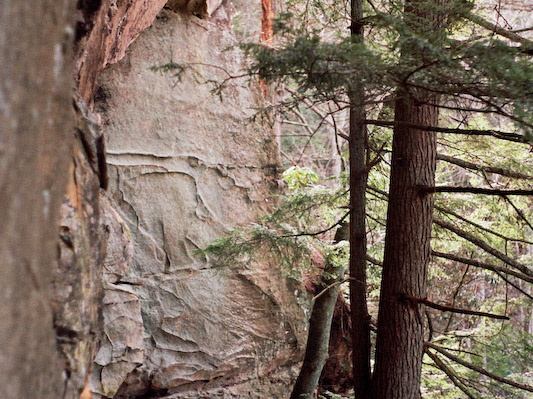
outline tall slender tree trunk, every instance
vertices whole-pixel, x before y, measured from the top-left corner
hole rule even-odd
[[[437,100],[434,95],[421,91],[415,92],[401,86],[397,92],[395,107],[391,176],[386,231],[384,263],[381,290],[375,365],[373,381],[373,399],[415,399],[420,397],[420,380],[423,350],[423,307],[416,302],[405,300],[406,297],[426,298],[427,272],[431,250],[430,244],[433,212],[433,195],[421,193],[420,186],[434,186],[436,163],[436,137],[434,133],[411,128],[404,124],[437,126],[438,120],[438,108],[432,105],[419,105],[424,102],[435,104]],[[428,12],[427,6],[437,2],[429,0],[411,0],[406,2],[405,15],[406,22],[414,29],[433,29],[437,27]],[[402,48],[402,57],[417,56],[408,48]]]
[[[368,313],[366,295],[366,188],[367,182],[366,159],[366,134],[364,100],[365,93],[362,85],[357,83],[357,77],[354,77],[354,84],[350,91],[350,133],[349,137],[350,189],[350,259],[349,263],[350,281],[350,298],[352,329],[352,360],[355,399],[366,399],[370,397],[371,383],[370,360],[370,317]],[[362,0],[351,0],[351,33],[353,41],[357,43],[362,43],[364,34],[362,21],[363,13]]]

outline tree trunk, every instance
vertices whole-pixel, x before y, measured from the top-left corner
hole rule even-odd
[[[73,133],[73,113],[71,105],[72,72],[71,55],[75,1],[36,0],[32,1],[2,1],[0,7],[0,222],[0,397],[8,399],[23,398],[56,399],[61,397],[62,384],[61,377],[62,368],[57,352],[53,328],[50,300],[50,277],[57,250],[59,208],[64,195],[70,139]]]
[[[404,295],[421,298],[426,297],[426,275],[431,253],[430,243],[433,211],[433,195],[420,193],[419,186],[433,186],[435,177],[436,157],[436,138],[434,134],[396,124],[394,131],[391,178],[389,198],[384,262],[378,323],[378,332],[373,389],[374,399],[402,399],[419,397],[419,389],[423,343],[423,309],[418,304],[403,300]],[[425,125],[436,125],[438,115],[437,108],[425,105],[416,105],[413,99],[405,93],[400,93],[396,103],[395,120]]]
[[[423,305],[406,298],[426,298],[427,271],[431,253],[430,245],[433,213],[433,195],[421,189],[422,186],[434,186],[436,163],[436,134],[411,127],[415,125],[438,126],[438,106],[420,104],[438,104],[437,96],[422,90],[410,90],[406,87],[399,87],[396,94],[390,186],[386,230],[384,262],[383,268],[373,384],[373,399],[415,399],[420,397],[420,379],[423,351]],[[409,0],[405,2],[404,21],[418,34],[437,37],[441,22],[436,18],[435,8],[442,0]],[[404,59],[410,62],[420,56],[406,41],[402,48],[401,63]]]
[[[317,290],[317,293],[310,318],[308,337],[304,359],[300,372],[291,394],[290,399],[312,398],[317,388],[320,377],[325,363],[327,359],[328,353],[332,321],[336,303],[340,288],[339,282],[343,280],[345,267],[336,265],[326,261],[324,268],[323,276]],[[344,231],[350,227],[347,225],[342,225],[337,231],[335,238],[335,242],[337,243],[348,238]]]
[[[364,89],[357,81],[357,77],[354,77],[354,83],[350,91],[350,134],[349,138],[350,186],[350,224],[351,228],[350,243],[350,263],[349,267],[350,279],[350,303],[352,326],[352,357],[354,392],[356,399],[366,399],[370,397],[371,385],[370,358],[370,318],[367,307],[366,290],[366,188],[367,182],[366,159],[366,127],[363,122],[365,118],[364,99],[365,94]],[[351,0],[351,31],[352,39],[357,43],[363,43],[363,26],[361,22],[363,15],[362,0]]]

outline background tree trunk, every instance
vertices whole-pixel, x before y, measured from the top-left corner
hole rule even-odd
[[[56,399],[61,397],[61,366],[57,352],[52,322],[52,311],[50,303],[50,276],[57,249],[59,208],[64,194],[70,138],[73,131],[73,114],[71,104],[72,73],[71,58],[74,12],[74,1],[37,0],[32,2],[22,1],[1,1],[0,6],[0,164],[0,261],[0,397],[8,399],[23,398]]]
[[[365,95],[364,87],[356,81],[358,76],[354,76],[354,84],[350,91],[350,124],[349,147],[350,176],[349,180],[350,188],[350,263],[349,267],[350,279],[350,303],[352,326],[352,357],[354,392],[356,399],[365,399],[370,397],[371,386],[370,355],[371,344],[370,339],[370,317],[368,313],[366,294],[366,189],[367,184],[366,157],[366,134],[364,101]],[[362,43],[364,34],[362,21],[363,15],[363,6],[361,0],[351,0],[351,30],[352,40],[357,43]]]
[[[324,267],[323,277],[317,287],[317,291],[310,318],[308,337],[304,359],[300,372],[290,397],[291,399],[312,398],[317,388],[320,377],[327,358],[330,339],[331,327],[336,304],[340,289],[340,282],[344,279],[345,266],[341,266],[331,263],[326,260]],[[335,243],[348,239],[349,233],[348,234],[349,224],[344,224],[336,231]]]

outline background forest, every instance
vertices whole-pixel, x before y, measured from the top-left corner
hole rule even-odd
[[[417,397],[419,388],[423,398],[527,398],[533,391],[532,359],[533,333],[532,261],[533,239],[531,189],[532,171],[531,153],[533,89],[531,8],[526,3],[489,1],[346,1],[286,1],[273,21],[273,37],[266,37],[263,24],[262,43],[257,46],[242,13],[233,18],[245,49],[253,59],[248,73],[270,84],[270,104],[256,115],[269,121],[278,137],[288,191],[273,214],[246,229],[238,229],[206,249],[222,264],[239,257],[245,263],[271,258],[292,278],[316,273],[316,251],[322,252],[322,282],[318,284],[315,308],[326,292],[340,286],[346,300],[351,302],[355,398]],[[384,289],[403,296],[403,306],[416,308],[407,328],[401,320],[406,315],[379,314],[379,304],[389,301]],[[318,380],[305,387],[306,362],[292,397],[311,395]],[[351,220],[351,246],[341,244],[334,233]],[[409,185],[436,197],[428,202],[410,201]],[[402,157],[419,157],[411,165],[395,173],[395,150]],[[408,353],[412,345],[425,349],[418,365],[410,365],[418,350]],[[419,236],[430,232],[415,229],[430,222],[431,239]],[[343,267],[351,250],[350,272],[343,278]],[[390,283],[386,280],[417,280],[411,285]],[[411,387],[385,368],[395,368]],[[407,358],[393,355],[398,344]],[[434,210],[425,218],[412,215],[426,213],[429,205]],[[370,316],[366,327],[353,327],[363,324],[367,309]],[[327,323],[325,315],[310,322]],[[312,351],[320,351],[318,341],[313,341]],[[364,247],[353,253],[359,239]],[[312,368],[324,365],[314,358]],[[380,340],[380,334],[397,336]],[[416,367],[422,367],[421,377],[417,377]],[[356,190],[366,193],[357,198]]]

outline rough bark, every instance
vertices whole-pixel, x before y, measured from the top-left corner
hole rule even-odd
[[[364,88],[356,82],[358,77],[354,77],[354,86],[350,91],[350,134],[349,138],[350,186],[350,224],[351,228],[350,243],[350,296],[352,327],[352,356],[354,391],[355,399],[362,399],[370,397],[371,387],[370,360],[370,317],[368,313],[366,298],[366,226],[365,222],[366,212],[366,186],[367,182],[366,159],[366,127],[363,122],[365,118],[364,99]],[[363,42],[363,25],[361,21],[363,17],[363,6],[361,0],[351,0],[351,34],[354,41],[359,43]]]
[[[324,266],[323,277],[318,287],[309,322],[309,329],[304,360],[299,374],[290,397],[292,399],[308,398],[313,397],[318,385],[319,380],[328,356],[331,328],[336,303],[340,288],[340,283],[343,279],[344,275],[345,266],[326,261]],[[343,224],[337,231],[335,238],[336,243],[347,239],[349,234],[346,232],[349,228],[349,224]]]
[[[411,92],[401,86],[396,93],[390,187],[386,229],[385,248],[378,323],[378,331],[372,397],[376,399],[414,399],[420,397],[420,379],[423,350],[423,305],[405,299],[409,297],[426,298],[427,270],[431,254],[430,246],[433,210],[433,194],[421,191],[420,187],[434,185],[436,164],[436,135],[415,126],[438,126],[438,108],[430,104],[437,104],[438,98],[423,91]],[[428,5],[435,4],[436,0],[414,0],[406,2],[404,16],[406,23],[419,32],[437,31],[438,23],[430,14]],[[408,59],[418,55],[406,44],[402,49],[402,58]]]
[[[430,244],[433,208],[433,197],[430,193],[422,195],[419,190],[420,186],[434,184],[436,157],[436,137],[420,130],[405,127],[398,124],[394,131],[392,161],[384,261],[378,324],[378,336],[376,346],[376,362],[373,384],[373,399],[402,399],[419,397],[419,389],[423,343],[423,307],[409,301],[402,300],[402,296],[407,295],[422,298],[426,297],[426,284],[427,268],[431,254]],[[437,124],[437,108],[425,105],[418,106],[410,96],[399,94],[396,104],[395,119],[414,123],[429,124]]]
[[[27,398],[56,399],[61,397],[62,387],[61,373],[63,368],[56,350],[50,299],[51,287],[50,278],[56,253],[59,211],[64,192],[66,171],[73,124],[73,114],[71,106],[71,50],[73,38],[74,1],[37,0],[32,2],[18,1],[3,1],[0,6],[0,201],[0,258],[2,263],[0,269],[0,398]]]

